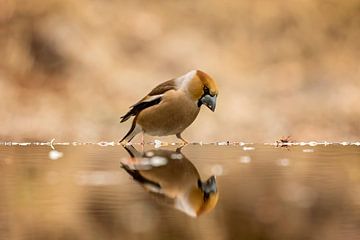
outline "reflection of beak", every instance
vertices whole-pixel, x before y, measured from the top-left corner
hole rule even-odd
[[[204,96],[200,99],[202,103],[208,107],[208,108],[214,112],[215,111],[216,103],[216,98],[217,96],[206,95]]]
[[[201,189],[203,190],[205,194],[210,195],[211,193],[215,193],[217,192],[217,188],[215,176],[211,176],[206,182],[202,182],[201,185]]]

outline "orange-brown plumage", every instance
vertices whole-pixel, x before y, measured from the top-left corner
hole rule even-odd
[[[216,98],[218,94],[217,86],[214,80],[207,74],[199,70],[194,70],[182,76],[165,82],[154,88],[149,94],[133,105],[128,113],[121,117],[121,122],[125,121],[134,115],[134,119],[130,130],[121,141],[130,141],[137,134],[141,132],[154,136],[160,136],[175,135],[182,140],[181,134],[196,118],[203,103],[213,111],[215,110],[216,102]]]

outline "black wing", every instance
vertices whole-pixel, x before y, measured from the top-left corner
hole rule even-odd
[[[155,87],[147,96],[142,99],[137,103],[130,107],[130,110],[124,115],[120,118],[122,120],[119,122],[123,122],[127,120],[132,116],[136,116],[142,110],[152,106],[160,103],[162,99],[162,95],[168,91],[171,90],[176,90],[176,84],[175,80],[169,80]]]
[[[162,97],[160,96],[158,97],[153,99],[149,101],[141,101],[134,105],[130,107],[132,108],[124,115],[122,117],[121,115],[120,122],[124,122],[130,118],[131,116],[135,116],[142,110],[152,106],[160,103],[162,99]]]

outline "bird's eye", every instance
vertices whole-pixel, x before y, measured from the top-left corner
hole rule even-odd
[[[203,89],[205,94],[209,94],[209,88],[206,86],[205,85]]]
[[[201,180],[198,180],[197,182],[198,188],[202,189],[200,188],[202,188],[202,184]]]

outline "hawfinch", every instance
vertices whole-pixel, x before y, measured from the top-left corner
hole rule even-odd
[[[218,91],[215,81],[207,74],[199,70],[193,70],[182,76],[162,83],[153,89],[150,93],[135,104],[131,106],[129,111],[121,117],[121,122],[124,122],[134,115],[134,118],[130,129],[120,142],[126,141],[130,142],[138,133],[142,132],[152,136],[160,136],[175,135],[180,139],[186,143],[186,141],[181,137],[181,133],[195,120],[200,110],[201,105],[205,105],[214,112],[215,110]]]
[[[174,208],[183,212],[192,217],[197,217],[203,213],[211,211],[217,205],[218,199],[218,193],[216,181],[214,175],[205,181],[201,181],[198,171],[195,167],[180,151],[158,150],[147,151],[142,157],[136,157],[137,151],[131,145],[124,147],[132,157],[128,160],[121,162],[122,168],[137,182],[158,201],[163,204]]]

